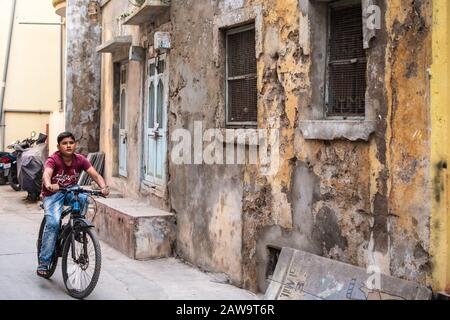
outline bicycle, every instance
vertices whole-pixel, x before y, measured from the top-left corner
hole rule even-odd
[[[101,251],[99,241],[94,230],[94,225],[82,214],[78,195],[83,193],[92,196],[99,196],[104,197],[101,192],[88,190],[82,188],[78,186],[67,188],[61,188],[59,192],[74,193],[74,199],[69,207],[62,212],[60,222],[59,232],[52,261],[49,267],[49,271],[45,278],[50,280],[56,269],[59,257],[62,257],[62,273],[65,286],[70,296],[79,299],[85,298],[91,294],[97,284],[100,273],[101,265]],[[46,218],[44,215],[40,228],[37,243],[37,249],[38,259],[41,250],[42,238],[45,226]],[[70,214],[69,221],[63,225],[63,219]]]

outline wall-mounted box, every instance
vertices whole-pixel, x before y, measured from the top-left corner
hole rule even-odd
[[[157,50],[170,50],[171,48],[170,33],[168,32],[155,32],[154,37],[154,49]]]

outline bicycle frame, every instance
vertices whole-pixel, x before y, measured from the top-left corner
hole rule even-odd
[[[79,209],[80,205],[78,197],[78,193],[74,192],[74,203],[68,208],[63,211],[61,215],[61,223],[66,216],[70,215],[69,223],[60,226],[60,230],[55,251],[58,257],[62,257],[62,250],[66,241],[70,238],[71,244],[72,242],[71,249],[72,258],[76,261],[75,248],[75,234],[86,229],[93,228],[95,227],[91,222],[82,216]],[[84,246],[84,250],[86,250],[86,242]],[[86,241],[85,237],[82,241]],[[84,252],[86,254],[88,253]]]

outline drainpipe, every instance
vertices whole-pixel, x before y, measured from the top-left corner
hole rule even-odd
[[[5,129],[4,108],[4,104],[6,85],[9,63],[10,54],[12,38],[14,25],[15,12],[16,8],[16,0],[12,0],[12,5],[10,21],[10,27],[8,40],[6,48],[5,62],[4,65],[3,76],[1,84],[0,95],[0,150],[4,150],[5,138]]]
[[[60,19],[61,23],[60,28],[60,102],[60,112],[64,112],[64,99],[63,97],[64,93],[64,89],[63,85],[64,81],[64,73],[63,69],[64,65],[63,66],[64,58],[64,48],[63,44],[64,36],[64,22],[62,16]]]

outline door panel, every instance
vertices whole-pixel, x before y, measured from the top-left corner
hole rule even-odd
[[[148,122],[146,127],[149,129],[153,129],[155,120],[155,111],[154,113],[155,107],[155,95],[154,84],[153,81],[150,85],[148,95],[149,93],[148,106],[149,104],[148,115]]]
[[[155,152],[149,152],[148,154],[147,171],[148,179],[150,182],[154,182],[153,179],[153,178],[155,174],[155,167],[156,163]],[[148,150],[155,150],[155,139],[153,139],[150,137],[149,136],[148,143]]]
[[[153,59],[148,61],[147,89],[146,123],[144,127],[146,131],[145,135],[145,150],[144,177],[146,181],[158,186],[165,186],[165,172],[167,164],[167,102],[168,98],[167,83],[168,79],[166,71],[166,62],[164,56],[157,62]]]
[[[127,65],[121,65],[121,75],[120,84],[121,82],[120,94],[119,127],[119,175],[126,177],[127,175],[127,123],[126,119],[127,103],[127,85],[126,81],[127,77]]]
[[[163,141],[162,139],[158,137],[156,140],[156,159],[155,178],[161,180],[163,177],[163,151],[164,153],[163,146]]]

